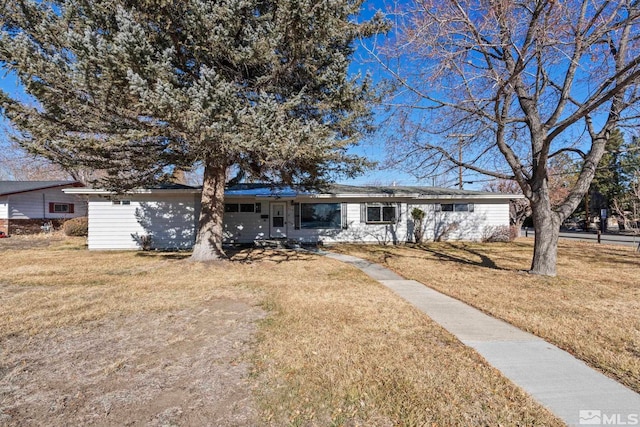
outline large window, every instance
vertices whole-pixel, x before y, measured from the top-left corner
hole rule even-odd
[[[366,209],[366,223],[395,223],[397,218],[397,206],[394,204],[367,204]]]
[[[341,228],[342,215],[341,214],[341,203],[301,203],[299,206],[299,220],[300,228],[305,229],[336,229]]]

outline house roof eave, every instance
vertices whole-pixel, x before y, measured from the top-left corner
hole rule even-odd
[[[27,187],[23,189],[11,191],[8,191],[0,193],[0,196],[7,196],[25,193],[44,190],[53,189],[61,187],[84,188],[84,186],[81,182],[77,181],[54,181],[49,184],[46,184],[46,181],[35,181],[42,184],[31,187]]]

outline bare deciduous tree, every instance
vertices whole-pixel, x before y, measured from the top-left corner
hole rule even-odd
[[[471,1],[453,0],[422,0],[399,6],[393,18],[398,24],[394,37],[383,48],[373,47],[371,51],[397,84],[397,90],[388,105],[396,110],[403,131],[393,143],[398,162],[407,162],[425,175],[445,163],[498,178],[515,180],[531,205],[536,233],[531,272],[544,275],[556,275],[557,245],[560,225],[575,209],[587,191],[611,133],[626,120],[638,120],[638,83],[640,76],[640,8],[638,0],[606,1],[580,0]],[[553,205],[549,169],[550,160],[564,153],[579,160],[576,178],[558,205]]]
[[[613,211],[622,221],[625,230],[629,230],[636,234],[640,234],[640,173],[636,173],[630,182],[628,190],[624,195],[613,200]]]
[[[71,178],[70,174],[65,171],[60,167],[50,162],[43,158],[32,155],[23,150],[14,143],[8,141],[0,142],[0,179],[9,180],[29,181],[48,180],[62,180]]]
[[[521,198],[515,198],[510,201],[509,209],[510,217],[510,225],[515,228],[518,236],[524,222],[531,214],[531,208],[529,200]],[[487,191],[508,194],[522,194],[521,189],[515,181],[511,180],[498,179],[487,184],[483,189]]]

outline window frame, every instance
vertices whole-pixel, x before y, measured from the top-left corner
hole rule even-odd
[[[255,204],[253,203],[239,203],[239,213],[255,213]]]
[[[52,214],[71,214],[75,213],[74,204],[75,203],[65,202],[50,202],[49,205],[49,213]],[[58,208],[63,206],[66,207],[66,210],[55,210]]]
[[[344,228],[343,221],[343,204],[339,202],[323,202],[319,203],[305,202],[295,203],[294,209],[295,225],[295,229],[314,230],[336,230]],[[335,226],[304,226],[303,217],[303,211],[305,206],[314,205],[312,206],[321,205],[333,205],[337,206],[337,210],[339,221]]]
[[[440,203],[438,211],[445,212],[456,212],[471,213],[475,212],[475,205],[472,203]],[[461,208],[464,206],[466,208]]]
[[[398,208],[397,204],[393,203],[366,203],[365,208],[365,223],[370,224],[394,224],[398,222],[399,217],[398,212]],[[370,209],[375,209],[379,209],[379,220],[370,219],[369,215]],[[393,214],[392,219],[385,220],[385,209],[393,209]]]
[[[242,214],[246,214],[261,213],[261,203],[245,202],[232,202],[230,203],[224,203],[224,213]]]

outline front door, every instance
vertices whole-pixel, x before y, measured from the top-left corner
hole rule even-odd
[[[286,238],[286,203],[282,202],[275,202],[270,204],[270,238]]]

